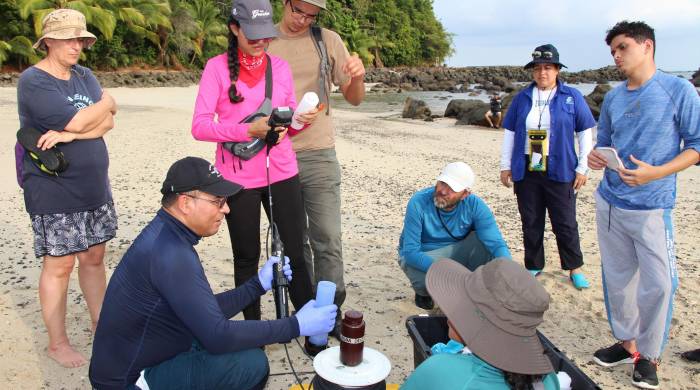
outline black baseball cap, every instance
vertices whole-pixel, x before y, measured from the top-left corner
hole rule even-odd
[[[537,64],[544,63],[548,63],[557,65],[561,68],[566,68],[566,66],[559,61],[559,54],[557,49],[554,45],[550,44],[545,44],[535,48],[532,54],[532,60],[524,66],[524,69],[529,69],[533,67]]]
[[[269,0],[234,0],[232,6],[232,16],[240,25],[246,38],[253,40],[268,38],[273,38],[277,37],[277,30],[274,25],[272,8]]]
[[[198,190],[215,196],[226,197],[233,195],[242,189],[242,186],[224,179],[215,166],[202,158],[194,157],[186,157],[175,162],[169,169],[161,190],[161,194],[180,193],[194,190]]]

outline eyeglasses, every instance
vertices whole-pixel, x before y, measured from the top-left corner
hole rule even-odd
[[[318,14],[308,14],[302,11],[296,7],[292,4],[291,0],[286,1],[290,6],[293,15],[299,19],[304,20],[304,19],[310,22],[315,22],[318,17]]]
[[[543,58],[546,59],[552,59],[553,57],[553,53],[549,51],[543,51],[545,52],[538,51],[534,51],[532,54],[533,59]]]
[[[223,208],[227,201],[227,198],[223,197],[218,197],[215,199],[211,199],[199,197],[185,193],[180,193],[180,195],[182,195],[195,199],[203,200],[215,205],[220,209]]]
[[[273,39],[271,38],[264,38],[260,39],[251,40],[253,39],[247,39],[248,44],[253,45],[254,45],[260,42],[268,43]]]

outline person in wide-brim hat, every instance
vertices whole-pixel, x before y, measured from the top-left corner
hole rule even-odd
[[[567,67],[559,61],[559,54],[557,49],[554,45],[550,44],[545,44],[540,46],[536,47],[532,54],[532,61],[528,62],[524,67],[524,69],[529,69],[533,68],[536,64],[547,63],[557,65],[560,69]]]
[[[435,354],[421,364],[402,386],[402,390],[425,388],[429,383],[431,388],[500,389],[513,388],[515,383],[530,384],[541,379],[546,389],[558,389],[559,385],[553,367],[537,334],[537,327],[542,323],[544,312],[549,308],[550,296],[542,286],[525,268],[509,259],[499,258],[479,267],[473,272],[453,260],[442,259],[434,263],[428,270],[426,283],[429,293],[447,317],[451,338],[464,344],[466,348],[461,354]]]
[[[33,46],[34,49],[46,50],[46,46],[44,40],[48,38],[53,39],[65,40],[69,39],[82,38],[85,40],[84,48],[89,48],[96,42],[97,38],[94,34],[90,33],[87,29],[85,16],[78,11],[71,9],[58,9],[46,15],[42,21],[42,35]]]
[[[591,287],[584,273],[584,256],[581,249],[579,229],[576,217],[576,194],[587,182],[587,157],[593,147],[593,129],[596,125],[595,119],[581,92],[565,84],[560,78],[560,72],[563,67],[557,48],[551,44],[541,44],[531,52],[531,60],[523,67],[531,72],[533,82],[514,96],[504,115],[503,123],[504,135],[501,149],[500,180],[505,187],[513,187],[522,224],[525,267],[536,276],[543,272],[546,265],[544,241],[545,221],[548,215],[555,236],[561,269],[569,272],[569,278],[574,288],[581,290]]]

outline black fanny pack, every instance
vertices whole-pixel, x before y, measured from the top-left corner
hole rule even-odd
[[[256,155],[264,148],[266,144],[264,139],[257,138],[253,140],[244,142],[226,142],[221,144],[223,148],[242,160],[246,161],[251,159]],[[271,102],[272,94],[272,72],[271,61],[268,55],[265,76],[265,99],[254,113],[241,120],[239,123],[251,123],[261,117],[269,116],[272,111],[272,106]]]

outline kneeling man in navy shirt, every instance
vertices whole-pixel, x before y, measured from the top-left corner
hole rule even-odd
[[[337,308],[334,304],[315,308],[313,299],[290,318],[268,321],[232,321],[232,317],[271,288],[273,264],[280,259],[270,258],[253,279],[235,289],[217,294],[213,293],[194,246],[201,238],[215,235],[228,211],[227,198],[238,192],[242,187],[223,178],[212,164],[200,158],[187,157],[171,165],[162,188],[162,208],[134,241],[116,268],[108,286],[95,336],[89,376],[92,386],[97,389],[138,389],[136,383],[142,370],[150,389],[233,389],[263,389],[269,373],[268,360],[261,346],[290,340],[299,336],[307,336],[328,332],[334,327]],[[284,273],[291,280],[291,269],[285,264]]]

